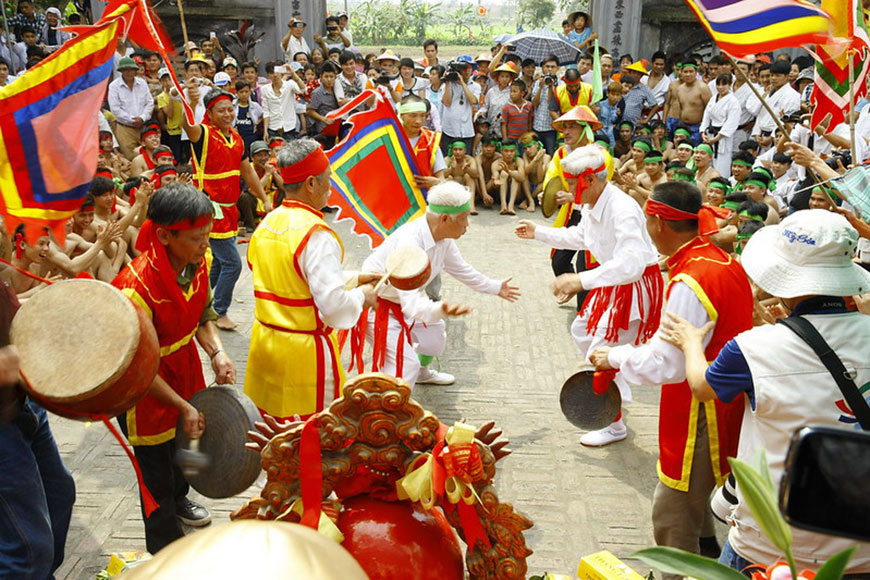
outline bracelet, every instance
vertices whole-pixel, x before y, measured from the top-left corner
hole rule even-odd
[[[217,349],[217,350],[209,356],[210,360],[213,360],[219,353],[223,352],[223,349]]]

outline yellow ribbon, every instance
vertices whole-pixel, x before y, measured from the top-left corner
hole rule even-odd
[[[325,513],[321,511],[317,531],[321,534],[333,540],[338,543],[343,543],[344,536],[334,523]],[[303,511],[303,505],[301,497],[295,501],[290,507],[277,518],[277,520],[285,519],[287,515],[292,512],[297,514],[301,518]]]
[[[421,464],[419,457],[408,470],[407,474],[396,482],[396,486],[398,499],[402,500],[409,499],[414,502],[420,502],[425,509],[430,509],[434,506],[435,500],[433,480],[433,468],[434,458],[431,453],[426,453],[421,456],[426,458]],[[413,467],[416,463],[417,467]]]
[[[210,199],[214,209],[214,219],[217,220],[223,219],[224,216],[222,208],[225,207],[231,207],[236,204],[230,203],[221,203]]]

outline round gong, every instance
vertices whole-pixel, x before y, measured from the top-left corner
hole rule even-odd
[[[617,385],[611,381],[606,392],[601,395],[595,394],[593,386],[594,371],[581,371],[571,376],[563,385],[560,395],[560,404],[563,414],[570,423],[579,428],[586,430],[597,430],[606,427],[615,420],[621,408],[621,397]]]
[[[562,180],[558,177],[554,177],[549,180],[544,189],[544,192],[542,198],[541,207],[544,217],[549,218],[555,213],[558,208],[558,205],[556,201],[556,194],[562,190]]]
[[[342,544],[357,560],[371,580],[394,580],[398,578],[406,578],[412,580],[462,580],[464,576],[464,567],[462,554],[456,534],[438,507],[428,511],[418,505],[405,501],[383,501],[364,494],[344,500],[337,525],[346,538]]]
[[[191,486],[204,496],[212,498],[228,498],[243,492],[255,482],[261,470],[261,458],[259,454],[245,447],[248,431],[254,429],[254,422],[262,419],[254,403],[245,395],[232,386],[216,385],[197,392],[188,402],[205,415],[205,429],[199,443],[199,451],[209,456],[209,464],[195,475],[186,477]],[[176,428],[177,449],[188,449],[189,441],[183,430],[181,416]]]

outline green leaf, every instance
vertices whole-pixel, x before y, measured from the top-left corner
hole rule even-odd
[[[675,574],[707,580],[746,580],[746,577],[739,572],[712,559],[675,548],[662,546],[638,550],[630,557],[639,559],[649,565],[653,566],[666,573]]]
[[[785,554],[791,554],[792,535],[791,530],[780,513],[775,492],[769,477],[765,478],[759,472],[745,463],[734,458],[729,458],[738,488],[761,530],[774,545]]]
[[[816,580],[840,580],[844,573],[851,557],[858,547],[856,545],[829,558],[819,570],[816,575]]]

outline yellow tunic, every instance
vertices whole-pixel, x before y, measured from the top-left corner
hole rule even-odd
[[[261,410],[276,417],[306,416],[324,409],[324,392],[327,373],[331,366],[338,391],[345,378],[339,355],[336,334],[320,318],[308,285],[299,265],[300,256],[312,234],[319,229],[329,232],[341,243],[339,239],[323,219],[323,214],[309,206],[293,200],[285,200],[282,206],[269,213],[251,237],[248,252],[248,261],[252,270],[255,299],[255,320],[252,331],[245,381],[245,392]]]

